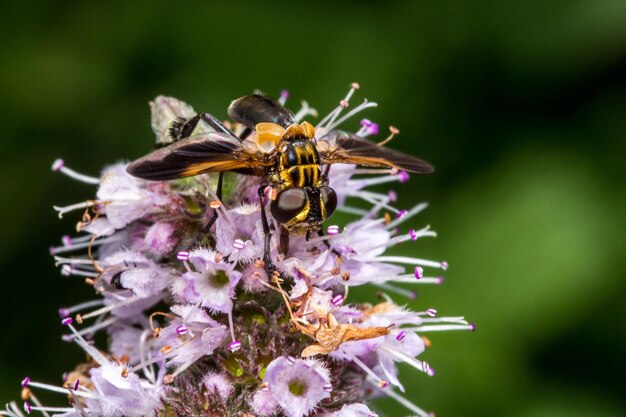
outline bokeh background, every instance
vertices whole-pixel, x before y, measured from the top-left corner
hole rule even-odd
[[[47,248],[74,227],[78,214],[59,221],[51,207],[89,199],[96,190],[50,172],[50,163],[59,156],[78,171],[96,175],[107,162],[138,157],[150,148],[152,140],[147,102],[160,93],[176,96],[223,119],[229,101],[258,87],[272,95],[288,87],[293,107],[303,98],[323,113],[335,106],[353,80],[362,84],[356,100],[366,97],[381,105],[366,115],[383,125],[394,124],[402,131],[392,146],[421,156],[437,165],[436,175],[416,178],[398,188],[403,206],[428,200],[431,207],[412,222],[413,227],[430,223],[440,236],[406,248],[422,257],[447,260],[450,264],[443,286],[419,288],[419,298],[410,304],[416,308],[436,307],[442,315],[463,314],[478,325],[476,333],[429,334],[434,345],[423,356],[439,372],[432,378],[404,369],[409,399],[440,416],[626,416],[623,376],[626,372],[624,219],[626,106],[626,2],[618,0],[531,0],[517,1],[294,2],[128,2],[113,6],[105,2],[0,2],[0,308],[0,404],[19,397],[19,380],[26,375],[55,383],[84,356],[75,346],[63,343],[56,309],[91,297],[90,289],[79,280],[59,276]],[[406,416],[409,412],[384,399],[379,403],[387,416]],[[360,298],[374,300],[375,289],[359,291]]]

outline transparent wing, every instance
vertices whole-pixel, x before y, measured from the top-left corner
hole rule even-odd
[[[224,132],[209,132],[182,139],[166,147],[157,150],[131,163],[127,168],[128,173],[139,178],[150,180],[168,180],[197,175],[202,173],[228,171],[251,168],[261,165],[267,165],[267,162],[260,161],[259,155],[243,149],[241,141],[232,135]]]
[[[384,147],[360,137],[352,133],[334,130],[327,133],[325,136],[318,140],[318,149],[323,164],[346,163],[375,167],[389,167],[412,172],[428,174],[434,171],[434,167],[427,162],[417,158],[392,149]]]

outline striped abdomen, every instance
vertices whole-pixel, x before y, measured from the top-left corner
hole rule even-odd
[[[314,141],[309,139],[296,139],[287,143],[285,150],[281,153],[279,161],[279,175],[284,184],[290,187],[296,187],[300,188],[309,187],[321,187],[321,174],[320,159]]]

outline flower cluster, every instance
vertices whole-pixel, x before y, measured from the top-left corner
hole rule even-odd
[[[221,200],[215,193],[217,176],[208,174],[169,182],[148,182],[128,175],[125,162],[106,167],[98,178],[81,175],[57,160],[52,168],[75,179],[99,186],[95,199],[64,207],[55,207],[60,217],[72,211],[82,211],[76,236],[63,236],[60,245],[49,249],[63,275],[83,279],[99,295],[92,300],[58,310],[67,332],[63,339],[81,346],[90,359],[65,374],[61,385],[52,385],[25,378],[22,382],[23,408],[11,402],[0,415],[21,416],[34,412],[66,416],[205,416],[372,417],[378,415],[366,404],[372,396],[391,396],[419,417],[430,415],[400,394],[405,391],[396,365],[404,362],[425,375],[434,375],[432,367],[418,358],[429,344],[425,332],[474,328],[461,317],[439,317],[434,309],[413,312],[397,304],[391,296],[414,299],[416,293],[398,284],[440,284],[441,276],[426,276],[426,270],[446,270],[446,262],[386,254],[390,248],[436,234],[427,227],[400,232],[403,225],[427,207],[424,203],[405,210],[395,209],[396,193],[371,190],[372,186],[409,180],[408,173],[385,169],[365,169],[350,165],[333,165],[328,174],[339,201],[338,210],[357,218],[342,226],[325,224],[325,233],[309,238],[292,236],[288,254],[279,253],[278,225],[270,219],[272,235],[269,251],[277,271],[269,273],[264,262],[264,238],[258,189],[262,179],[227,172]],[[170,127],[176,120],[196,115],[190,106],[174,98],[158,97],[152,104],[152,124],[159,146],[171,143]],[[319,137],[375,103],[366,101],[347,112],[356,84],[338,106],[315,127]],[[380,288],[377,304],[349,303],[349,287],[366,284]],[[69,396],[69,405],[62,407],[45,406],[37,399],[36,390],[46,390]],[[378,134],[378,124],[363,118],[358,135],[364,137]],[[95,347],[94,334],[104,331],[108,337],[107,347]],[[304,102],[296,116],[298,120],[317,113]],[[211,130],[201,122],[193,133]],[[281,93],[282,104],[288,93]],[[217,221],[209,221],[217,212]]]

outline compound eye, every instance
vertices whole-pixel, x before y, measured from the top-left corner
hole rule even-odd
[[[276,200],[272,201],[270,207],[272,215],[279,223],[287,223],[297,216],[304,208],[307,202],[307,195],[304,189],[300,188],[290,188],[292,189],[287,189],[278,194]]]
[[[320,189],[321,195],[321,199],[326,211],[326,218],[330,217],[336,209],[337,205],[337,196],[334,190],[329,187],[325,186]]]

